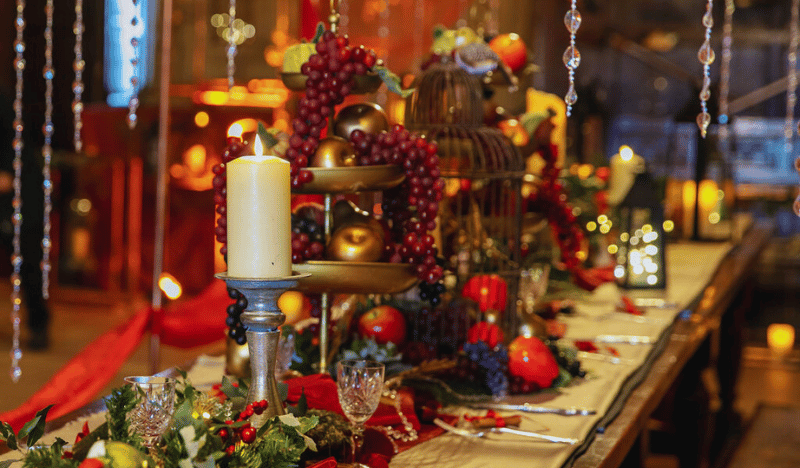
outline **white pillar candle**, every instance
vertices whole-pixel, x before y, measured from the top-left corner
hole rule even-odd
[[[610,205],[615,206],[619,204],[626,196],[633,184],[636,174],[643,172],[645,164],[644,160],[641,156],[634,154],[633,150],[627,146],[622,146],[617,154],[612,157],[610,161],[610,172],[608,194],[608,201]]]
[[[274,278],[291,276],[291,268],[290,163],[278,157],[260,155],[260,141],[256,140],[256,156],[244,156],[227,163],[227,254],[228,276],[236,278]]]

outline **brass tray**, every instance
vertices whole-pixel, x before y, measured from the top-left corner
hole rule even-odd
[[[295,190],[296,193],[311,194],[344,193],[353,193],[365,191],[373,191],[384,190],[395,187],[404,181],[405,175],[402,167],[395,165],[381,165],[377,166],[363,166],[324,168],[313,167],[307,168],[315,175],[312,181]]]
[[[352,94],[367,94],[376,92],[380,87],[383,82],[379,75],[373,72],[369,72],[364,75],[354,75],[355,80]],[[281,72],[281,78],[285,86],[290,90],[303,93],[306,89],[307,76],[300,73],[285,73]]]
[[[323,293],[328,292],[346,294],[392,294],[402,292],[413,286],[417,281],[414,265],[402,263],[370,262],[314,261],[309,261],[305,263],[293,265],[293,270],[301,274],[311,275],[302,279],[296,289],[306,293]]]

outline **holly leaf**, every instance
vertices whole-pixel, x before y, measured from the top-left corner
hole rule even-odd
[[[265,148],[271,148],[277,144],[278,142],[277,138],[264,126],[262,122],[258,122],[258,128],[257,133],[263,144]]]
[[[36,413],[36,416],[31,420],[24,424],[16,437],[21,440],[27,437],[27,445],[30,447],[34,446],[35,444],[44,433],[44,427],[46,423],[46,417],[47,413],[54,405],[50,405]]]
[[[227,398],[235,398],[237,397],[242,398],[247,398],[247,392],[243,391],[241,386],[238,387],[233,385],[233,384],[227,376],[222,376],[222,385],[220,388]]]
[[[311,42],[315,44],[318,43],[326,29],[324,24],[323,22],[319,22],[317,26],[315,35]]]
[[[388,90],[397,94],[404,98],[408,97],[409,95],[413,94],[414,90],[413,88],[405,89],[402,88],[400,77],[392,72],[387,68],[383,66],[376,66],[372,68],[379,76],[386,85]]]

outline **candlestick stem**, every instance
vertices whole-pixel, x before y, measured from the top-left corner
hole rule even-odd
[[[260,279],[228,277],[226,272],[215,276],[225,281],[229,288],[238,290],[247,300],[248,304],[240,319],[246,330],[250,358],[251,378],[247,399],[248,404],[263,400],[269,403],[267,410],[260,415],[254,415],[251,419],[251,424],[257,428],[261,427],[266,421],[274,416],[286,414],[279,395],[275,378],[275,368],[280,332],[279,328],[286,319],[278,306],[278,299],[283,292],[296,286],[300,279],[309,275],[294,275],[289,277]]]

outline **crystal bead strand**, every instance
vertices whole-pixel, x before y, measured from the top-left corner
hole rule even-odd
[[[794,113],[796,102],[796,93],[798,80],[797,75],[797,55],[800,35],[798,22],[799,20],[800,0],[792,0],[791,9],[790,32],[788,53],[787,56],[787,90],[786,113],[784,132],[784,146],[786,154],[790,156],[793,154],[794,124]]]
[[[132,74],[130,81],[133,89],[133,93],[129,101],[127,121],[128,125],[131,130],[135,128],[138,120],[137,116],[137,112],[139,104],[139,80],[137,76],[139,61],[139,38],[135,36],[139,20],[137,13],[139,0],[132,0],[134,7],[137,7],[131,21],[132,30],[134,35],[131,39],[132,55],[131,61],[132,69]]]
[[[42,250],[41,268],[42,278],[42,294],[44,299],[49,299],[49,283],[51,240],[50,236],[51,232],[52,192],[51,167],[52,155],[52,137],[54,128],[52,119],[53,111],[53,87],[54,71],[52,59],[53,51],[53,0],[47,0],[45,7],[46,19],[46,26],[44,31],[45,43],[45,64],[43,70],[45,81],[45,107],[43,133],[44,141],[42,150],[43,158],[43,182],[44,204]]]
[[[707,0],[706,11],[702,19],[702,23],[705,28],[705,39],[703,44],[698,51],[698,59],[703,66],[703,86],[699,96],[701,101],[701,112],[697,118],[697,123],[703,138],[706,137],[708,127],[711,122],[711,117],[708,111],[707,102],[711,96],[710,65],[715,61],[715,54],[711,44],[711,34],[713,26],[713,0]]]
[[[578,98],[575,88],[575,70],[580,64],[581,57],[575,43],[576,35],[581,23],[581,16],[577,9],[577,0],[572,0],[571,8],[566,14],[564,18],[565,25],[570,34],[570,43],[563,56],[563,61],[568,70],[569,78],[569,88],[565,98],[566,106],[567,104],[566,113],[567,117],[571,116],[572,107],[576,102]]]
[[[734,0],[725,0],[725,8],[723,30],[721,55],[720,72],[719,107],[719,112],[718,121],[720,125],[720,139],[724,148],[729,148],[729,128],[730,116],[728,115],[729,109],[730,69],[730,63],[732,55],[732,16],[735,10]]]
[[[10,377],[16,383],[21,376],[21,368],[19,364],[22,354],[20,347],[20,325],[21,321],[20,312],[21,299],[20,295],[21,285],[20,273],[23,259],[21,253],[21,230],[22,218],[21,209],[22,201],[21,188],[23,137],[24,124],[22,119],[23,75],[26,64],[24,58],[25,43],[23,36],[25,25],[24,14],[25,0],[16,0],[16,18],[15,22],[16,34],[14,45],[15,53],[14,67],[16,74],[14,109],[15,114],[14,125],[15,134],[13,142],[14,155],[13,166],[14,170],[13,191],[13,214],[12,218],[13,232],[13,253],[11,258],[13,270],[11,275],[12,289],[11,297],[12,305],[11,319],[13,331],[12,337],[11,362]]]
[[[379,16],[379,26],[378,30],[380,54],[380,59],[385,64],[388,59],[388,49],[389,43],[388,39],[389,35],[389,21],[390,15],[389,6],[389,0],[383,0],[382,9]],[[376,96],[376,103],[381,106],[385,107],[387,104],[387,91],[385,86],[382,86]]]
[[[73,27],[73,31],[75,38],[73,70],[75,74],[75,79],[72,85],[74,97],[72,107],[74,118],[74,128],[73,141],[75,152],[82,152],[82,112],[83,108],[82,95],[84,87],[82,75],[85,65],[82,55],[82,43],[84,28],[82,9],[83,9],[83,0],[75,0],[75,10],[76,18]]]
[[[237,52],[236,37],[234,31],[234,24],[236,17],[236,0],[230,0],[229,5],[229,16],[228,39],[228,46],[226,51],[227,59],[227,68],[228,90],[230,91],[233,87],[235,83],[234,77],[235,69],[235,59]]]
[[[793,131],[794,109],[796,98],[797,76],[796,66],[797,64],[797,52],[800,41],[800,24],[798,24],[800,15],[800,1],[793,0],[791,8],[790,40],[788,58],[788,65],[787,108],[787,114],[785,132],[785,149],[788,155],[793,153]],[[798,196],[793,203],[793,210],[796,216],[800,216],[800,196]],[[800,175],[800,156],[795,161],[795,168]]]
[[[728,124],[730,119],[728,104],[730,80],[730,63],[732,56],[732,17],[735,10],[735,5],[734,0],[725,0],[725,6],[720,67],[719,110],[720,114],[718,120],[720,124]]]

